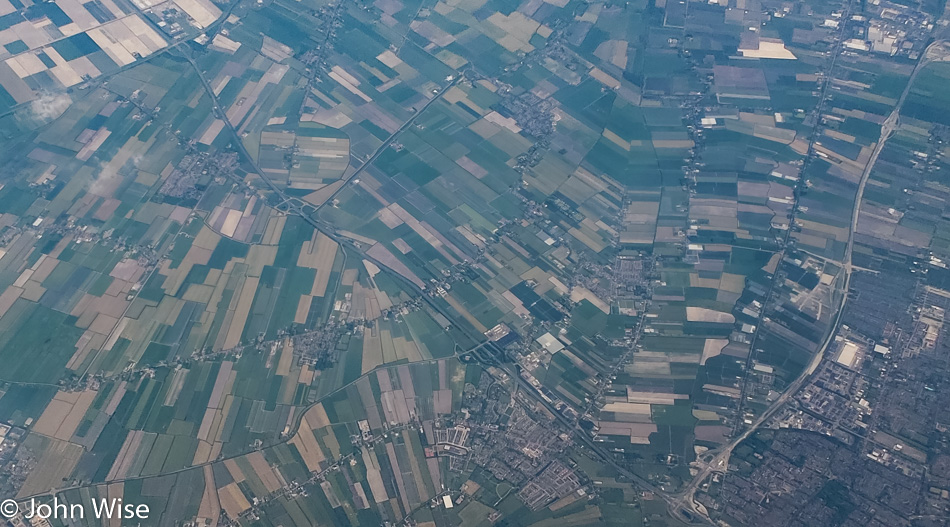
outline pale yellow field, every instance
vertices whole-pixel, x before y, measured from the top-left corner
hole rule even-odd
[[[540,23],[529,18],[519,11],[515,11],[507,16],[496,12],[487,19],[489,23],[504,31],[507,35],[495,40],[508,50],[513,52],[520,51],[529,52],[535,48],[528,43],[531,37],[540,26]]]
[[[298,256],[297,265],[317,270],[316,276],[309,295],[322,297],[326,294],[326,290],[338,247],[337,243],[319,231],[315,231],[312,239],[304,244]]]
[[[281,487],[278,477],[265,459],[263,455],[259,450],[246,456],[248,461],[263,484],[269,493],[273,493]]]
[[[246,478],[242,471],[234,459],[227,459],[224,463],[228,471],[235,483],[239,483],[244,482]]]
[[[393,344],[392,336],[390,330],[380,330],[380,342],[382,346],[383,363],[388,363],[397,361],[396,350]]]
[[[236,483],[233,482],[217,490],[221,506],[230,518],[234,519],[238,518],[240,514],[249,509],[251,505]]]
[[[224,341],[223,349],[229,349],[235,347],[239,342],[247,320],[259,282],[259,277],[247,277],[242,288],[240,297],[234,311],[234,315],[228,328],[226,337]]]
[[[366,373],[383,364],[384,362],[383,352],[377,327],[367,328],[364,333],[363,346],[362,373]]]
[[[727,339],[706,339],[700,362],[701,365],[704,365],[708,359],[719,355],[721,351],[729,342]]]
[[[291,365],[293,364],[293,341],[287,337],[281,347],[280,355],[277,367],[275,371],[276,375],[287,376],[290,374]]]
[[[192,465],[197,465],[205,463],[209,461],[211,453],[212,446],[209,442],[205,441],[199,440],[197,446],[195,454],[192,461]]]
[[[220,515],[221,505],[214,484],[213,472],[210,464],[203,467],[203,473],[205,484],[203,495],[198,512],[198,520],[205,519],[209,525],[216,525]]]
[[[301,421],[300,428],[297,433],[289,443],[293,445],[297,448],[298,452],[309,470],[314,471],[320,470],[321,464],[326,458],[318,443],[313,435],[311,426],[306,416]]]
[[[122,499],[124,496],[124,483],[118,482],[107,485],[107,495],[109,499]],[[108,527],[121,527],[122,522],[121,518],[112,518],[107,523]]]
[[[306,323],[311,305],[313,297],[309,295],[301,295],[298,301],[298,305],[295,314],[294,322],[300,324]]]
[[[383,503],[389,499],[384,486],[378,461],[374,452],[368,450],[364,447],[362,450],[362,457],[366,470],[366,475],[367,481],[376,503]]]
[[[80,424],[83,417],[96,396],[97,392],[92,390],[88,390],[81,392],[66,392],[60,391],[54,398],[35,424],[32,431],[62,440],[67,441],[71,438]]]
[[[451,293],[443,297],[446,302],[455,310],[460,314],[480,332],[484,332],[489,329],[485,326],[468,311],[461,302],[457,301]]]
[[[403,337],[397,337],[393,342],[396,348],[398,357],[407,359],[411,362],[422,361],[423,357],[421,352],[414,342],[408,340]]]

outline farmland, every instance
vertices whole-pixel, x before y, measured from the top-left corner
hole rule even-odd
[[[735,448],[743,468],[761,426],[805,427],[786,404],[831,357],[846,369],[866,364],[862,346],[903,342],[890,311],[852,290],[891,268],[928,278],[908,289],[939,300],[950,242],[947,218],[948,62],[941,8],[917,4],[598,2],[571,0],[321,1],[18,2],[0,2],[0,335],[0,489],[16,497],[77,503],[104,496],[150,505],[155,525],[676,525],[717,516],[693,497],[718,486]],[[941,324],[909,332],[917,342],[937,342]],[[927,457],[918,433],[905,450]]]

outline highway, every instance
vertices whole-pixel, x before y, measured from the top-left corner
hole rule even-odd
[[[944,60],[949,56],[946,41],[938,40],[929,45],[916,65],[896,105],[882,125],[880,137],[862,173],[856,193],[853,207],[848,240],[842,264],[843,282],[840,288],[841,296],[834,320],[824,341],[800,376],[791,383],[781,396],[742,433],[725,446],[716,450],[717,454],[703,466],[688,486],[678,493],[679,497],[674,503],[672,512],[686,508],[693,510],[698,515],[705,516],[694,501],[695,492],[712,473],[723,472],[727,469],[729,457],[736,446],[746,439],[769,420],[776,413],[802,388],[817,368],[832,343],[839,327],[849,298],[848,292],[854,267],[852,263],[854,236],[857,231],[864,191],[874,167],[887,141],[899,127],[900,110],[910,91],[914,81],[920,72],[929,64],[935,61]]]

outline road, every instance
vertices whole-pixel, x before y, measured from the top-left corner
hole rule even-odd
[[[367,168],[379,158],[398,136],[414,123],[415,119],[434,103],[440,99],[453,87],[464,78],[464,75],[460,74],[455,76],[450,80],[449,84],[442,88],[434,97],[429,100],[383,142],[374,152],[371,157],[362,164],[351,174],[343,178],[344,184],[340,188],[335,191],[321,204],[314,208],[318,211],[325,203],[332,203],[333,199],[345,188],[345,183],[356,178]]]

